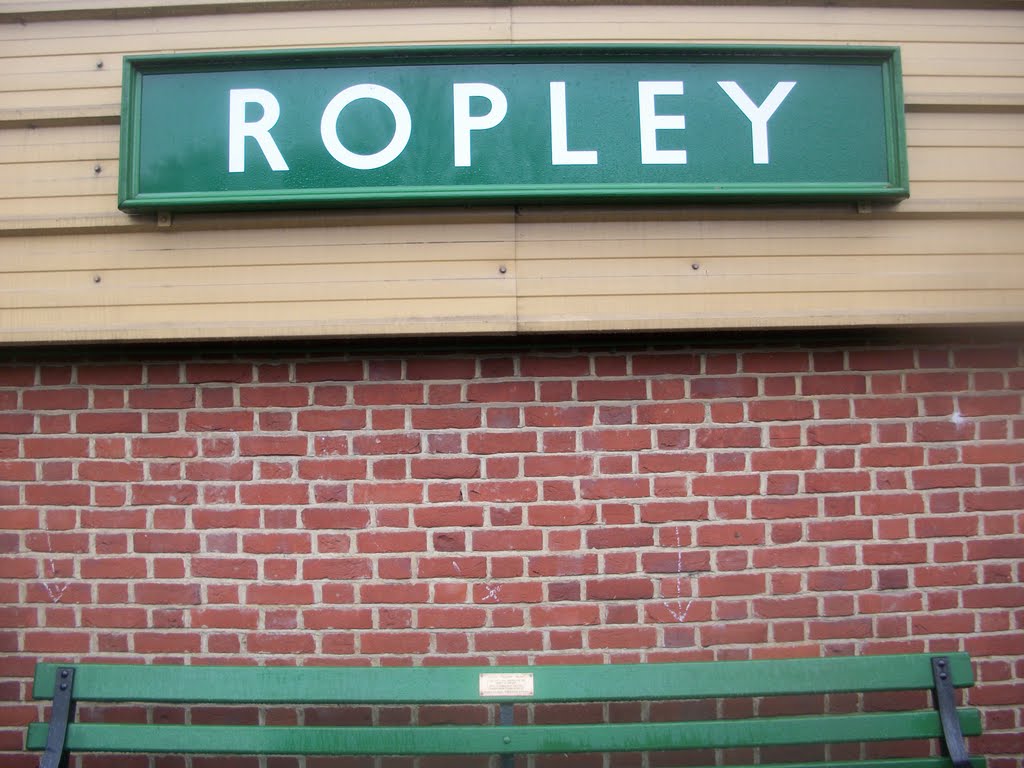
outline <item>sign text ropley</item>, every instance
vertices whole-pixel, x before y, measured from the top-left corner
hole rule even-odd
[[[898,57],[894,49],[784,49],[647,47],[511,47],[277,53],[128,58],[126,65],[121,201],[124,209],[296,206],[696,198],[900,198],[907,193]]]
[[[351,168],[368,170],[382,167],[394,161],[407,147],[412,131],[412,120],[408,107],[399,95],[385,87],[369,82],[346,87],[329,102],[320,120],[320,131],[324,147],[336,161]],[[234,89],[229,92],[230,114],[228,130],[229,172],[244,173],[246,138],[253,138],[273,171],[290,170],[270,132],[280,117],[280,103],[273,93],[262,89]],[[508,111],[508,101],[503,91],[490,83],[457,83],[453,84],[453,165],[461,167],[472,166],[471,136],[473,132],[493,129],[505,119]],[[638,85],[640,162],[645,165],[662,164],[685,165],[688,159],[686,149],[668,150],[658,148],[658,131],[685,130],[685,114],[662,115],[657,113],[656,96],[684,95],[684,81],[640,81]],[[371,99],[382,103],[391,113],[395,128],[385,147],[377,152],[361,154],[349,150],[341,140],[338,125],[343,109],[359,99]],[[717,83],[751,123],[752,163],[769,164],[768,121],[797,83],[778,82],[762,104],[755,104],[736,81],[721,81]],[[551,165],[599,165],[599,152],[595,149],[568,149],[566,86],[564,81],[550,82]],[[473,97],[486,101],[486,112],[474,116],[471,106]],[[262,110],[260,117],[252,121],[246,119],[248,104],[257,104]]]

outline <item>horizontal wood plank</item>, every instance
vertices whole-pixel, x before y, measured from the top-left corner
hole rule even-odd
[[[88,20],[0,26],[0,123],[60,119],[61,111],[105,109],[117,115],[121,59],[124,54],[158,51],[244,50],[261,48],[474,43],[639,42],[672,42],[764,44],[836,44],[899,45],[902,49],[906,98],[910,108],[965,105],[1024,109],[1024,25],[1019,14],[1006,11],[942,10],[928,13],[900,8],[751,8],[740,22],[728,7],[655,5],[638,14],[631,6],[527,6],[507,8],[362,8],[294,13],[254,13],[239,15],[177,16],[155,19]]]
[[[466,666],[401,668],[205,666],[195,667],[149,664],[76,664],[75,697],[80,700],[197,703],[469,703],[487,701],[479,686],[481,672],[530,675],[534,683],[532,692],[512,699],[529,702],[656,700],[878,691],[929,690],[934,684],[930,654],[897,654],[872,656],[649,664],[514,666],[483,668]],[[953,686],[973,686],[974,676],[967,653],[946,653]],[[34,698],[52,698],[59,663],[38,664],[33,689]]]
[[[774,717],[752,719],[676,722],[509,726],[450,726],[431,728],[413,726],[339,727],[297,726],[218,726],[75,724],[69,726],[66,745],[70,752],[83,751],[212,754],[378,755],[448,755],[566,753],[623,751],[638,752],[655,750],[841,743],[877,739],[880,733],[891,739],[914,739],[942,737],[942,729],[937,711],[845,715]],[[977,709],[958,709],[962,731],[969,735],[980,733],[980,717]],[[29,736],[34,749],[45,736],[45,729],[36,728]]]

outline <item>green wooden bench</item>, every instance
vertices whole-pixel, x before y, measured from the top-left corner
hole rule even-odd
[[[832,768],[899,766],[903,768],[984,768],[984,758],[968,758],[963,737],[981,732],[979,712],[955,706],[954,689],[974,684],[970,661],[965,653],[754,661],[456,668],[226,667],[39,663],[34,682],[34,697],[53,700],[50,722],[29,725],[27,747],[44,751],[41,768],[57,768],[73,752],[280,755],[501,755],[504,765],[511,765],[513,754],[674,750],[797,745],[792,766],[826,765]],[[472,704],[496,705],[484,725],[329,726],[142,724],[74,721],[76,702],[194,705],[198,704],[282,706]],[[522,724],[513,707],[560,702],[712,700],[748,697],[749,711],[755,712],[753,697],[798,696],[861,692],[876,698],[888,691],[932,692],[895,696],[914,699],[921,707],[908,711],[826,712],[804,715],[661,722],[603,722],[588,724]],[[931,740],[931,755],[938,746],[946,757],[852,760],[846,747],[842,759],[821,760],[823,744],[888,741]]]

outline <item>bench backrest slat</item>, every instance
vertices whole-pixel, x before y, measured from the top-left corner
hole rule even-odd
[[[298,704],[340,704],[463,703],[497,701],[547,702],[682,699],[864,691],[923,690],[932,688],[932,672],[928,655],[894,655],[889,656],[751,661],[473,668],[457,667],[377,668],[351,667],[227,667],[89,664],[76,666],[75,699],[98,702],[121,701],[180,703]],[[480,674],[531,674],[533,693],[492,698],[480,695]],[[40,664],[37,669],[33,695],[40,699],[52,698],[58,664]],[[948,654],[954,687],[967,687],[975,682],[967,654]]]
[[[224,726],[73,724],[68,731],[68,748],[73,751],[215,754],[284,754],[307,755],[330,754],[367,755],[485,754],[629,751],[856,742],[878,738],[880,734],[889,739],[934,738],[942,735],[937,713],[926,711],[684,722],[575,725],[394,727]],[[963,731],[971,736],[981,732],[979,712],[966,708],[959,713]],[[45,727],[30,732],[30,743],[45,742]]]

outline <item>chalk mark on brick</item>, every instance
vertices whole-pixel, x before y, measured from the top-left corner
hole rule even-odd
[[[676,607],[666,603],[666,609],[673,618],[679,623],[685,622],[691,606],[693,602],[692,598],[686,601],[684,606],[682,597],[683,569],[683,551],[679,548],[677,563],[677,575],[676,586],[679,597]]]
[[[53,584],[43,579],[42,584],[45,590],[54,604],[58,603],[70,585],[70,582],[66,582],[61,586],[55,582]],[[57,576],[57,569],[55,559],[51,557],[45,561],[44,570],[44,577],[46,573],[45,566],[49,566],[51,580]],[[49,532],[46,537],[47,550],[52,552],[52,545]]]

